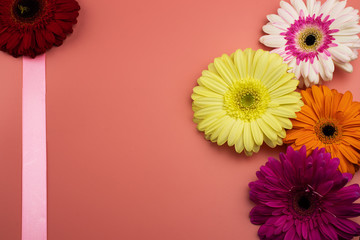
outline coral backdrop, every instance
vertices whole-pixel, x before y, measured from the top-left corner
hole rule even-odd
[[[82,9],[73,35],[66,40],[61,48],[54,48],[46,55],[47,85],[48,189],[48,240],[222,240],[257,239],[257,227],[251,224],[247,216],[253,205],[248,199],[248,182],[256,179],[255,172],[266,160],[268,156],[277,156],[285,147],[273,149],[263,147],[259,153],[250,158],[237,154],[232,148],[218,146],[205,140],[202,133],[198,133],[193,122],[190,96],[197,79],[212,60],[224,53],[231,53],[239,48],[266,48],[258,42],[267,14],[275,13],[279,5],[279,0],[246,1],[242,0],[151,0],[118,1],[79,0]],[[0,240],[20,240],[21,230],[21,115],[22,61],[0,53],[0,231]],[[356,100],[360,101],[360,59],[353,62],[354,72],[350,74],[337,70],[333,81],[327,85],[342,92],[351,90]],[[360,10],[360,0],[348,0],[348,4]],[[360,182],[360,172],[351,182]]]

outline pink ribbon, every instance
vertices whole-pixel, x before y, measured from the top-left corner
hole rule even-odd
[[[46,109],[45,98],[46,94],[45,75],[45,54],[32,59],[25,57],[23,59],[23,78],[22,123],[22,149],[23,147],[22,157],[22,240],[47,240],[47,208],[46,149]]]

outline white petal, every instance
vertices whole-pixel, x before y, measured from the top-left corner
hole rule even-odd
[[[281,1],[280,4],[281,8],[282,8],[288,12],[292,17],[292,18],[297,19],[299,18],[299,16],[297,12],[296,11],[293,6],[288,3],[284,1]]]
[[[336,60],[338,62],[344,62],[342,63],[349,62],[351,59],[352,54],[353,56],[353,52],[347,47],[343,45],[339,45],[338,47],[329,48],[328,50],[331,54],[335,61]]]
[[[319,74],[315,71],[314,67],[316,66],[314,64],[310,64],[309,69],[309,73],[308,78],[310,82],[314,84],[318,84],[319,82]]]
[[[336,0],[327,0],[321,7],[319,13],[320,14],[324,14],[323,18],[324,18],[328,15],[330,14],[330,10],[334,7],[336,2],[338,1]]]
[[[321,2],[320,1],[316,1],[315,5],[313,9],[313,14],[317,15],[315,16],[321,15],[319,13],[321,6]]]
[[[267,15],[267,19],[272,23],[277,23],[282,24],[286,27],[288,27],[288,23],[287,25],[286,22],[279,16],[275,14],[269,14],[271,15]]]
[[[308,16],[308,11],[303,1],[304,0],[291,0],[292,5],[294,6],[296,10],[299,14],[300,16],[301,14],[301,10],[305,16]]]
[[[301,73],[304,78],[307,78],[309,74],[309,69],[310,61],[301,61],[300,65],[301,69]]]
[[[308,87],[312,86],[312,85],[311,81],[307,78],[304,78],[303,81],[306,87]]]
[[[344,9],[346,5],[346,1],[342,1],[337,3],[336,3],[335,7],[332,9],[330,15],[330,19],[335,19],[341,14]]]
[[[320,73],[323,80],[327,81],[332,80],[334,69],[334,63],[332,59],[328,57],[326,58],[320,55],[319,57],[320,63],[322,67],[322,69],[320,69]]]
[[[339,28],[345,24],[345,23],[354,21],[354,16],[352,15],[342,15],[342,16],[335,19],[335,21],[329,26],[333,29],[334,28]]]
[[[289,68],[294,68],[296,64],[296,58],[293,58],[288,64]]]
[[[283,32],[284,32],[284,31],[274,26],[270,23],[267,24],[262,27],[264,28],[262,28],[265,33],[273,35],[278,35]]]
[[[337,67],[338,67],[346,71],[347,72],[352,72],[353,70],[353,66],[349,63],[335,63]]]
[[[285,51],[286,46],[282,46],[284,47],[277,48],[272,50],[271,53],[276,53],[280,55],[280,56],[284,58],[286,55],[286,49]]]
[[[295,66],[293,68],[293,73],[294,73],[296,78],[299,79],[300,79],[301,75],[301,69],[300,65],[297,65],[296,63],[296,59],[292,60],[295,61]]]
[[[260,42],[269,47],[273,47],[276,48],[284,46],[286,43],[286,41],[283,36],[277,35],[265,35],[260,38]]]
[[[346,35],[344,36],[340,35],[336,35],[338,36],[334,36],[336,42],[339,43],[350,43],[355,42],[359,40],[359,36],[355,35]]]
[[[359,54],[357,50],[355,49],[353,49],[353,52],[356,57],[357,59],[359,55]]]
[[[340,30],[339,32],[333,33],[334,36],[341,35],[355,35],[360,33],[360,26],[358,25],[357,25],[344,29]]]
[[[315,2],[317,1],[313,0],[307,0],[307,5],[306,3],[308,11],[310,16],[314,15],[313,14],[313,10],[315,7]]]
[[[285,10],[281,8],[279,8],[278,11],[278,15],[283,18],[286,22],[290,24],[294,23],[295,20],[294,17],[293,17]]]

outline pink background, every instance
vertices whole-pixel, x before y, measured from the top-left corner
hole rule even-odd
[[[47,55],[47,68],[48,204],[48,240],[144,240],[223,240],[257,239],[257,226],[251,224],[247,216],[253,205],[248,199],[248,183],[256,179],[255,172],[266,160],[268,156],[277,156],[285,147],[273,149],[263,147],[260,152],[250,159],[226,146],[220,147],[205,140],[202,133],[197,131],[193,122],[190,96],[197,79],[212,60],[224,53],[231,53],[239,48],[266,48],[258,42],[267,14],[275,13],[279,5],[279,0],[244,1],[240,0],[177,0],[127,1],[109,0],[102,2],[95,0],[79,0],[82,9],[74,34],[69,37],[61,48],[54,48]],[[22,61],[0,53],[0,96],[0,240],[20,240],[21,218],[21,91]],[[353,62],[354,71],[351,75],[338,70],[329,86],[343,92],[351,89],[355,99],[360,101],[360,59]],[[348,0],[348,5],[360,9],[360,0]],[[360,183],[359,172],[351,182]]]

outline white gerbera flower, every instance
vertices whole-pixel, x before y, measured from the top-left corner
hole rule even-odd
[[[334,64],[348,72],[352,72],[353,68],[349,62],[357,58],[358,54],[357,50],[360,46],[359,34],[360,30],[358,10],[351,7],[346,7],[346,1],[328,0],[322,5],[320,1],[311,0],[307,0],[306,4],[301,0],[291,0],[291,5],[281,0],[278,15],[272,14],[267,16],[269,22],[263,27],[263,31],[268,34],[260,38],[260,42],[269,47],[277,48],[272,51],[282,56],[292,69],[298,79],[302,78],[301,84],[308,86],[319,83],[320,78],[326,81],[333,80]]]

